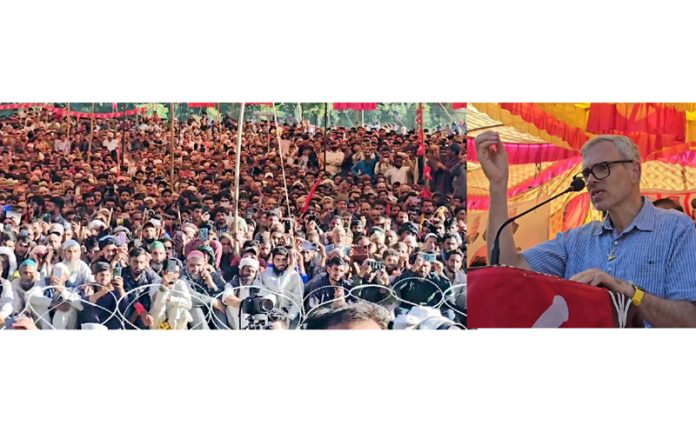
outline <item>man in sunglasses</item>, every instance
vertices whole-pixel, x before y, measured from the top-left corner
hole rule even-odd
[[[596,209],[607,214],[602,222],[595,221],[560,234],[554,239],[517,253],[510,229],[504,229],[500,239],[500,263],[563,277],[578,282],[605,287],[630,299],[633,305],[635,323],[656,327],[696,327],[696,231],[690,218],[677,212],[657,208],[640,194],[641,167],[640,154],[635,144],[628,137],[616,135],[604,135],[592,138],[582,148],[582,172],[592,202]],[[507,205],[508,157],[497,132],[485,132],[476,137],[476,150],[483,170],[490,183],[489,232],[495,232],[508,217]],[[493,244],[493,236],[488,236],[489,252]]]

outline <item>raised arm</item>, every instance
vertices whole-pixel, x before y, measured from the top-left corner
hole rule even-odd
[[[490,198],[487,243],[489,259],[497,230],[508,218],[507,189],[509,170],[508,156],[500,140],[498,133],[489,131],[478,135],[475,140],[477,155],[484,173],[489,181],[489,188]],[[507,226],[500,235],[500,264],[504,264],[522,268],[530,269],[528,262],[516,251],[511,226]]]

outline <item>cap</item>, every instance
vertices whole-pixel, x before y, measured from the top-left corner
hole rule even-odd
[[[118,234],[122,232],[124,232],[129,238],[131,235],[131,233],[129,229],[123,226],[118,226],[111,232],[114,234]]]
[[[30,266],[31,267],[37,267],[37,263],[34,260],[30,259],[25,259],[19,266],[20,271],[22,268]]]
[[[199,258],[205,260],[205,256],[203,252],[199,250],[192,250],[187,256],[187,260],[193,258]]]
[[[259,263],[255,258],[249,257],[245,257],[240,260],[239,267],[241,269],[244,267],[249,266],[253,268],[254,270],[258,271],[259,269]]]
[[[103,229],[107,226],[106,225],[103,221],[97,219],[92,221],[88,224],[88,229],[91,230],[98,230]]]
[[[166,249],[163,243],[159,241],[155,241],[150,245],[149,250],[151,252],[157,249],[165,251]]]
[[[65,230],[62,224],[51,224],[49,228],[48,233],[50,234],[55,233],[59,235],[59,236],[63,236],[65,232]]]
[[[62,244],[62,250],[64,251],[69,248],[72,247],[77,247],[79,248],[80,246],[78,242],[74,240],[69,240]]]
[[[153,226],[155,228],[159,228],[163,225],[161,225],[161,221],[153,218],[154,219],[151,219],[143,225],[145,227],[149,225]]]
[[[418,227],[414,224],[410,222],[407,222],[400,227],[398,231],[399,234],[406,233],[404,232],[409,232],[413,234],[418,234]]]

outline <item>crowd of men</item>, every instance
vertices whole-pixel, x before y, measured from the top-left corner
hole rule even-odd
[[[0,220],[3,224],[0,247],[0,327],[54,329],[170,329],[319,328],[319,324],[307,322],[313,317],[343,329],[332,316],[371,319],[379,329],[415,308],[427,307],[460,324],[466,323],[466,278],[463,267],[466,250],[466,145],[460,130],[444,129],[423,134],[424,152],[417,133],[394,125],[376,128],[330,128],[327,132],[306,122],[244,122],[241,146],[239,192],[235,190],[238,122],[226,115],[218,121],[203,116],[170,123],[155,116],[114,119],[80,119],[30,111],[0,119]]]

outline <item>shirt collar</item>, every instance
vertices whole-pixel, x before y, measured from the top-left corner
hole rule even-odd
[[[657,211],[652,202],[644,197],[641,197],[643,204],[640,211],[623,232],[629,232],[635,228],[642,231],[653,231],[655,226],[655,220]],[[608,214],[607,214],[601,224],[594,230],[594,234],[599,236],[605,232],[610,232],[614,230]]]

